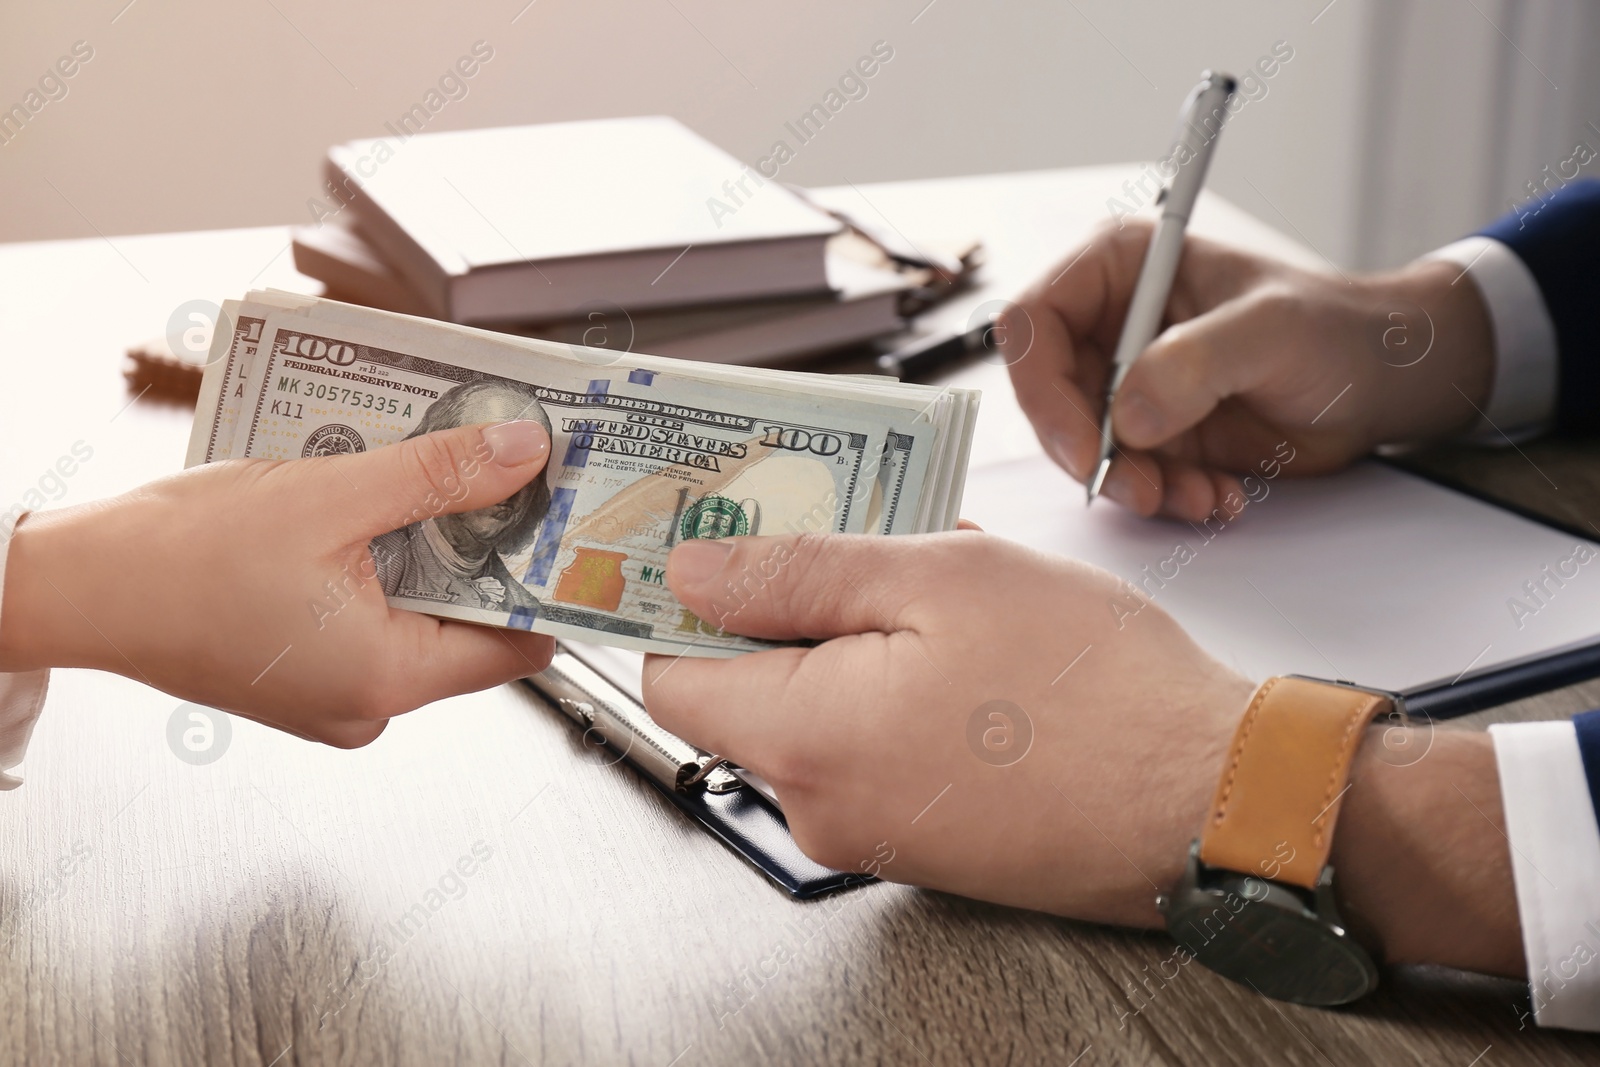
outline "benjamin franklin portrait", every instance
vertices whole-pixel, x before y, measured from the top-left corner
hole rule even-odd
[[[506,501],[468,512],[436,516],[375,538],[370,546],[385,595],[508,612],[518,608],[535,610],[539,602],[511,574],[503,561],[530,545],[550,504],[550,491],[543,472]],[[503,381],[466,383],[451,389],[432,405],[407,439],[446,428],[519,419],[538,420],[549,432],[552,424],[530,387]]]

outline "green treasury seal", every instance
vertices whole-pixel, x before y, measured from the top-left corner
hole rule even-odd
[[[734,500],[718,495],[707,495],[696,501],[684,514],[680,526],[680,536],[682,540],[697,539],[718,539],[731,536],[742,536],[750,533],[750,524],[743,508]]]

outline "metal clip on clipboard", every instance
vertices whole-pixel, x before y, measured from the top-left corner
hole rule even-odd
[[[808,899],[873,880],[868,875],[831,870],[806,857],[790,835],[776,797],[759,777],[701,750],[657,725],[638,701],[565,646],[559,644],[549,669],[524,681],[586,732],[615,752],[669,800],[796,899]]]

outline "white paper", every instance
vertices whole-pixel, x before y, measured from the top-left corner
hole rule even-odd
[[[1262,480],[1236,520],[1205,529],[1179,522],[1142,519],[1107,500],[1085,508],[1083,488],[1041,456],[973,470],[961,513],[989,531],[1055,554],[1081,558],[1138,583],[1215,655],[1254,679],[1288,672],[1337,678],[1404,691],[1442,683],[1600,639],[1600,547],[1384,465],[1370,462],[1329,478]],[[1062,604],[1062,610],[1117,611],[1108,603]],[[1574,560],[1578,546],[1587,546],[1588,563]],[[1537,598],[1524,586],[1543,582]],[[1193,557],[1178,564],[1181,544]]]

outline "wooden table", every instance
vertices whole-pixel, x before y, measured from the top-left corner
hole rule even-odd
[[[0,799],[0,1064],[552,1063],[989,1063],[1560,1064],[1595,1061],[1600,1041],[1518,1028],[1525,986],[1424,968],[1391,973],[1375,998],[1337,1013],[1277,1005],[1191,966],[1169,982],[1155,976],[1172,949],[1165,937],[1089,926],[886,884],[797,905],[683,818],[630,772],[595,757],[561,717],[516,686],[443,702],[401,718],[372,747],[351,753],[308,744],[240,719],[221,758],[200,766],[179,760],[167,741],[176,700],[118,676],[60,670],[29,754],[26,786]],[[221,300],[253,285],[308,286],[290,267],[284,230],[259,230],[0,246],[0,502],[38,487],[64,505],[121,490],[180,466],[190,411],[126,392],[117,371],[126,345],[164,330],[170,313],[189,299]],[[862,187],[863,205],[913,237],[981,233],[994,254],[991,285],[944,314],[955,322],[1044,269],[1095,219],[1132,167]],[[978,365],[960,376],[988,388],[977,458],[999,460],[1035,449],[998,367]],[[1215,198],[1200,210],[1196,228],[1314,264],[1315,256]],[[1600,703],[1593,684],[1525,702],[1501,714],[1554,717]],[[1546,495],[1600,516],[1600,488],[1586,471]],[[79,441],[93,456],[60,483],[45,473]]]

